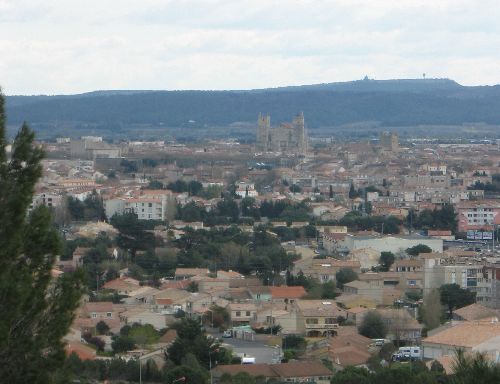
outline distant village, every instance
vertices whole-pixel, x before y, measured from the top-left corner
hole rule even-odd
[[[498,241],[500,218],[500,144],[491,142],[443,143],[423,139],[401,142],[397,134],[384,132],[377,140],[346,144],[327,138],[308,137],[303,114],[293,117],[293,124],[281,123],[271,128],[269,116],[259,115],[256,143],[242,144],[236,138],[195,144],[157,141],[103,142],[101,137],[58,138],[56,143],[41,143],[47,154],[32,206],[49,205],[66,245],[53,270],[54,278],[71,268],[86,267],[90,278],[89,293],[83,300],[66,341],[68,354],[74,352],[83,360],[109,359],[117,350],[112,345],[123,326],[151,324],[157,331],[168,328],[154,343],[119,352],[125,358],[154,362],[161,371],[167,351],[178,335],[170,326],[182,317],[202,320],[206,332],[230,344],[232,339],[269,346],[276,352],[269,360],[257,356],[256,364],[212,366],[213,382],[219,382],[224,373],[264,374],[267,379],[329,383],[334,374],[348,366],[371,368],[371,360],[387,343],[394,348],[378,362],[383,365],[398,359],[417,357],[430,366],[437,360],[449,374],[456,348],[483,353],[494,363],[500,362],[500,263]],[[470,303],[444,305],[442,286],[455,285],[474,296]],[[129,215],[144,226],[150,247],[116,222]],[[367,337],[365,318],[376,312],[387,328],[383,337]],[[299,354],[286,353],[286,338],[304,338]],[[104,340],[102,355],[83,337],[89,333]],[[411,347],[406,357],[400,348]],[[233,346],[234,353],[245,352]]]

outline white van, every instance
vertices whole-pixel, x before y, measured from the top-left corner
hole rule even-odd
[[[421,354],[420,347],[401,347],[396,354],[399,355],[405,356],[409,356],[412,358],[420,358],[421,356]]]
[[[255,358],[245,357],[243,358],[242,359],[242,363],[240,364],[255,364]]]
[[[228,331],[224,331],[222,337],[225,338],[232,338],[233,336],[233,334],[232,330],[226,330]]]

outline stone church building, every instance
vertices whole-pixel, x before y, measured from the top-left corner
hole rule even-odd
[[[264,116],[259,113],[258,117],[257,140],[254,146],[254,152],[265,152],[269,151],[276,152],[281,152],[291,154],[297,154],[307,151],[309,146],[309,140],[306,127],[304,121],[303,113],[293,117],[293,125],[286,123],[281,123],[273,127],[270,126],[270,116]]]

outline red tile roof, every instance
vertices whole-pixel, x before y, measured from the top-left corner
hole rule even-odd
[[[286,287],[284,286],[276,287],[270,286],[269,288],[271,291],[274,300],[275,299],[296,298],[300,298],[308,293],[306,291],[302,286],[290,286]]]

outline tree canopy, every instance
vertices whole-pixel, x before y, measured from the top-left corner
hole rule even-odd
[[[391,252],[381,252],[381,255],[379,261],[381,270],[386,272],[390,270],[391,267],[395,260],[395,255]]]
[[[451,316],[454,309],[458,309],[474,303],[476,297],[475,293],[467,289],[462,288],[457,284],[444,284],[439,289],[441,296],[441,303],[448,308],[450,315]]]
[[[10,162],[6,150],[6,117],[4,111],[4,97],[0,94],[0,293],[0,311],[3,315],[0,319],[0,377],[4,383],[52,383],[58,375],[60,381],[65,381],[60,370],[65,360],[64,345],[61,340],[68,331],[74,317],[74,313],[84,288],[86,274],[80,268],[73,272],[67,272],[52,282],[51,270],[57,256],[62,250],[60,236],[51,224],[51,216],[48,208],[42,205],[34,209],[27,218],[27,211],[32,202],[36,184],[42,173],[40,162],[44,155],[42,149],[34,146],[35,135],[25,123],[14,140]]]
[[[343,285],[352,281],[357,280],[358,280],[358,276],[356,272],[350,267],[343,267],[338,270],[335,276],[338,288],[343,289]]]
[[[379,312],[375,311],[369,311],[365,316],[362,321],[359,327],[359,333],[364,336],[370,338],[374,339],[383,338],[387,335],[388,327],[382,316]]]

